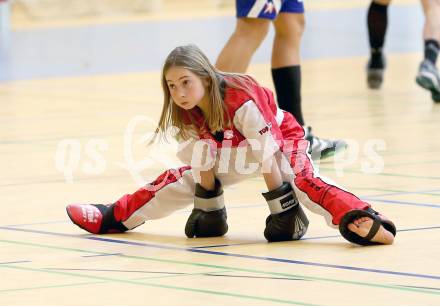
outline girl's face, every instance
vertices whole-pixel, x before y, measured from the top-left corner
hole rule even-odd
[[[165,77],[171,96],[175,104],[184,109],[187,110],[191,109],[198,105],[202,100],[206,99],[206,92],[205,85],[202,79],[198,76],[189,70],[182,67],[176,66],[169,68],[165,75]]]

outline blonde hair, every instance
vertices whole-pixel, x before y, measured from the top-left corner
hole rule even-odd
[[[189,111],[188,114],[192,124],[186,124],[183,119],[184,110],[175,104],[172,99],[165,76],[168,70],[173,67],[181,67],[190,71],[206,82],[207,86],[207,92],[210,102],[208,116],[205,117],[205,122],[211,132],[215,132],[223,130],[231,125],[230,117],[225,117],[227,108],[223,100],[224,93],[221,84],[224,80],[227,86],[243,90],[252,95],[250,88],[250,82],[256,82],[253,78],[245,75],[221,72],[215,68],[201,50],[194,44],[176,47],[168,56],[165,61],[162,71],[161,80],[164,97],[164,101],[162,111],[153,141],[158,134],[162,138],[166,138],[166,132],[173,127],[177,129],[175,137],[186,140],[190,137],[191,131],[197,133],[197,129],[194,120]],[[228,76],[227,81],[224,76]]]

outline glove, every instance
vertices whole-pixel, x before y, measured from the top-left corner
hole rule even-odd
[[[197,237],[210,237],[223,236],[228,230],[226,210],[224,204],[223,190],[220,181],[216,179],[215,182],[215,189],[212,191],[205,190],[200,184],[196,184],[194,202],[194,208],[187,221],[185,228],[185,233],[188,238]]]
[[[268,203],[271,214],[266,218],[266,227],[264,233],[265,238],[270,242],[281,241],[299,240],[306,232],[308,227],[309,222],[294,193],[290,183],[284,182],[282,186],[274,190],[262,194]]]

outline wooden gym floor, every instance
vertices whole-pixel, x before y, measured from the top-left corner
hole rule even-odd
[[[303,60],[303,105],[306,119],[318,136],[344,138],[350,142],[350,150],[318,164],[321,172],[358,195],[395,221],[399,229],[394,246],[359,247],[349,244],[334,230],[327,227],[321,217],[308,213],[311,222],[308,233],[302,241],[267,244],[263,236],[264,222],[268,210],[260,193],[265,189],[263,179],[250,180],[225,190],[230,228],[226,237],[207,239],[187,239],[182,231],[191,207],[164,219],[149,222],[129,233],[112,235],[89,235],[69,222],[64,209],[68,203],[110,203],[176,163],[171,145],[147,153],[143,136],[152,131],[161,108],[162,96],[159,84],[159,70],[41,77],[6,79],[0,83],[0,150],[1,154],[0,199],[0,305],[192,305],[273,305],[280,304],[303,305],[440,305],[440,212],[440,143],[439,139],[440,105],[435,105],[428,94],[413,82],[422,52],[389,51],[385,83],[380,91],[367,90],[365,82],[365,55],[337,57],[317,56]],[[262,84],[272,87],[267,60],[252,64],[250,71]],[[332,10],[322,0],[313,10]],[[344,6],[345,1],[335,2],[337,9],[354,9]],[[401,1],[401,5],[418,6],[415,1]],[[139,166],[138,171],[128,172],[129,166]],[[233,15],[232,5],[223,9]],[[356,8],[367,3],[355,1]],[[314,35],[313,25],[306,35]],[[160,12],[152,17],[160,20]]]

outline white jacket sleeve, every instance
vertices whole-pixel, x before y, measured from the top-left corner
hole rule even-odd
[[[251,146],[254,157],[260,162],[262,162],[274,155],[280,148],[272,132],[272,123],[266,121],[263,115],[253,100],[249,100],[242,105],[235,113],[233,122],[238,131],[246,138],[249,145]]]

